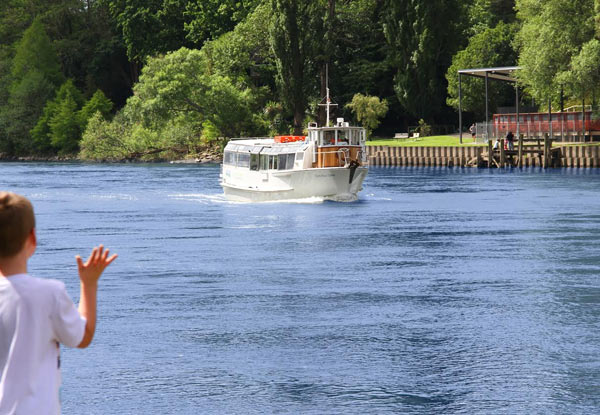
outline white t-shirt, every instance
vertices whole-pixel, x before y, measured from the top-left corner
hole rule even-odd
[[[71,348],[78,346],[83,338],[86,321],[79,314],[74,304],[68,295],[62,282],[55,280],[34,278],[26,274],[19,274],[0,278],[0,415],[41,414],[60,414],[58,390],[61,382],[60,368],[59,342]]]

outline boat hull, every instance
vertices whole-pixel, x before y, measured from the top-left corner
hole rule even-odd
[[[359,167],[355,169],[352,179],[350,181],[351,169],[341,167],[339,168],[327,168],[281,171],[271,171],[267,173],[250,173],[255,175],[260,174],[260,177],[250,177],[247,170],[243,175],[233,170],[224,170],[221,184],[227,198],[231,200],[249,202],[305,199],[314,197],[338,200],[356,200],[368,171],[367,167]]]

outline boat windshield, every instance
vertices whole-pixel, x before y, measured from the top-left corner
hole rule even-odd
[[[364,138],[362,129],[354,128],[339,128],[337,129],[330,129],[318,131],[311,131],[309,136],[313,139],[318,138],[318,142],[319,146],[347,145],[360,146]]]

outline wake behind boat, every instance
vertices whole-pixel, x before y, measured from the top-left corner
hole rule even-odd
[[[339,117],[335,126],[318,127],[315,122],[308,125],[308,136],[276,136],[272,138],[256,138],[236,139],[229,142],[225,148],[221,177],[221,185],[227,198],[239,201],[262,201],[300,199],[315,197],[338,199],[356,199],[368,170],[366,166],[366,132],[364,128],[351,126]]]

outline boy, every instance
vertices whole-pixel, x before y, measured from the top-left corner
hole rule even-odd
[[[0,193],[0,414],[60,414],[58,391],[60,383],[60,368],[59,343],[72,347],[86,348],[90,343],[95,332],[97,281],[104,270],[117,256],[108,257],[109,251],[103,249],[102,245],[95,247],[85,263],[77,255],[81,291],[78,310],[69,297],[62,282],[54,280],[35,278],[27,275],[27,262],[36,250],[35,218],[32,205],[25,197],[7,192]]]

